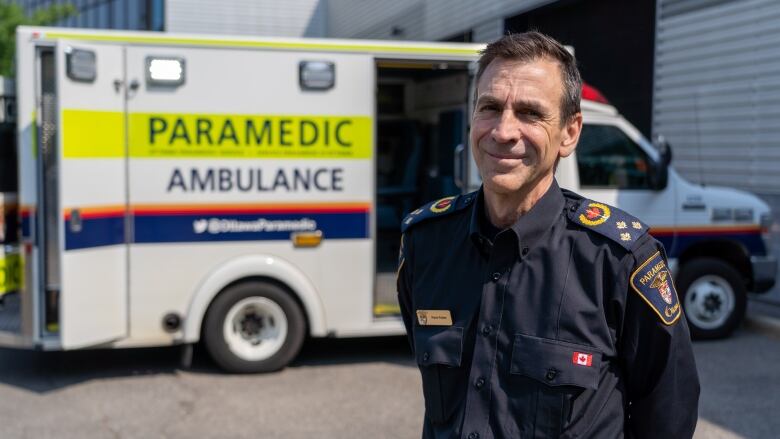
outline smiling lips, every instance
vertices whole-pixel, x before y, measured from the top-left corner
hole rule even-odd
[[[508,159],[509,160],[521,160],[527,157],[527,155],[523,154],[524,155],[506,154],[499,154],[487,151],[484,151],[485,153],[495,159],[500,160]]]

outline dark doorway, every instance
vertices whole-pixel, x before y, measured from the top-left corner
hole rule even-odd
[[[651,132],[656,0],[562,0],[540,8],[506,19],[505,29],[514,33],[533,29],[543,32],[574,48],[584,81],[600,90],[614,106],[647,137]]]

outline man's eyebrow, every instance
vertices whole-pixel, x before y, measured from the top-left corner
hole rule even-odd
[[[477,97],[477,103],[480,104],[488,103],[495,104],[501,104],[500,100],[494,96],[489,94],[482,94]]]
[[[512,103],[513,108],[516,110],[520,109],[533,111],[543,115],[548,115],[549,111],[544,104],[536,100],[531,99],[527,100],[519,100]],[[492,95],[485,93],[477,97],[476,105],[493,104],[503,106],[505,102]]]
[[[534,100],[521,100],[513,102],[513,108],[517,109],[530,110],[534,111],[538,113],[546,115],[549,111],[544,104],[538,101]]]

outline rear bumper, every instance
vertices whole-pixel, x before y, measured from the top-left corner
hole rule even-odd
[[[751,261],[753,277],[752,282],[752,291],[758,293],[764,293],[773,287],[776,281],[778,266],[777,258],[771,254],[767,256],[751,256]]]

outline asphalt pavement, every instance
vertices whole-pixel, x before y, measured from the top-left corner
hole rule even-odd
[[[176,348],[89,351],[61,353],[46,353],[0,349],[0,436],[4,438],[61,438],[65,439],[128,438],[148,439],[155,438],[286,438],[419,438],[423,408],[418,371],[414,367],[405,337],[308,341],[297,361],[282,372],[264,375],[227,375],[218,370],[203,352],[197,349],[192,369],[178,368],[179,352]],[[780,418],[775,414],[780,403],[780,332],[773,334],[740,328],[731,339],[694,343],[702,387],[699,424],[695,438],[759,438],[778,437]]]

